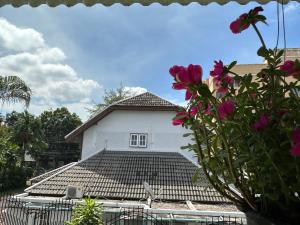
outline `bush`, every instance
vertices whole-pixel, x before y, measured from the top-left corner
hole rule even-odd
[[[103,218],[102,205],[98,203],[94,202],[96,201],[90,198],[86,198],[83,203],[79,203],[74,210],[73,217],[71,221],[66,222],[67,225],[103,225]]]

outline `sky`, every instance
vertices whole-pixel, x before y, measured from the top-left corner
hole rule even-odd
[[[246,5],[231,3],[221,6],[214,3],[204,6],[194,3],[185,6],[174,4],[165,7],[155,3],[147,7],[136,4],[128,7],[116,4],[110,7],[99,5],[91,7],[86,7],[80,4],[70,8],[63,6],[52,8],[45,6],[40,6],[36,8],[25,6],[18,8],[7,6],[0,8],[0,76],[17,75],[26,81],[33,91],[33,96],[29,109],[31,113],[39,115],[42,111],[64,106],[79,115],[83,121],[87,119],[89,115],[86,109],[101,101],[105,90],[117,88],[121,83],[135,94],[141,93],[147,90],[177,104],[184,104],[184,96],[183,92],[171,90],[172,78],[168,72],[169,68],[175,64],[186,66],[190,64],[200,64],[203,68],[203,79],[207,78],[214,61],[221,59],[227,64],[236,59],[239,64],[256,63],[261,63],[262,59],[256,55],[256,50],[261,46],[253,30],[249,29],[240,34],[235,35],[230,32],[229,24],[241,14],[258,5],[257,3],[250,3]],[[284,7],[287,42],[287,47],[294,48],[300,47],[300,3],[292,2]],[[268,25],[258,24],[269,48],[275,47],[277,30],[277,6],[274,2],[263,6]],[[19,104],[0,105],[0,113],[4,114],[13,110],[21,111],[25,108]],[[283,47],[282,26],[281,26],[279,47]]]

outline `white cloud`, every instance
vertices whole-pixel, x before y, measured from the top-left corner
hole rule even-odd
[[[66,106],[79,112],[82,118],[86,120],[85,108],[91,105],[91,99],[92,92],[102,87],[96,81],[81,78],[73,68],[63,62],[67,57],[60,48],[47,46],[41,33],[33,29],[27,28],[20,28],[8,22],[7,20],[0,18],[0,42],[5,49],[13,53],[4,56],[0,58],[0,73],[2,76],[9,75],[17,75],[23,79],[33,90],[33,99],[31,103],[30,110],[35,113],[39,113],[49,108],[53,108],[62,106]],[[12,108],[10,105],[7,109]],[[19,108],[19,105],[14,107]]]
[[[5,19],[4,18],[0,18],[0,42],[3,47],[11,50],[20,51],[28,51],[43,47],[45,46],[45,43],[42,34],[33,29],[29,28],[20,28],[10,23]]]
[[[284,8],[285,13],[290,13],[298,9],[299,7],[299,3],[297,2],[291,2],[287,4]]]
[[[131,87],[125,86],[124,89],[126,92],[128,91],[132,97],[133,96],[137,95],[147,92],[147,89],[140,87]]]

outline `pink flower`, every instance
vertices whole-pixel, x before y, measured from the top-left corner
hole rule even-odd
[[[225,75],[223,79],[222,79],[225,83],[229,84],[233,84],[234,82],[233,78],[228,75],[226,75],[226,77]]]
[[[286,60],[288,61],[285,61],[283,65],[280,66],[280,69],[285,72],[286,72],[288,76],[291,76],[296,77],[300,76],[300,68],[299,64],[298,66],[296,65],[296,61]],[[299,61],[297,62],[299,63]]]
[[[254,130],[259,132],[265,129],[265,128],[269,123],[269,118],[267,114],[262,114],[259,119],[260,120],[256,121],[253,125],[252,123],[252,129],[254,129]]]
[[[228,90],[228,86],[233,84],[233,77],[232,79],[229,75],[225,75],[222,77],[215,77],[214,79],[216,83],[217,91],[217,93],[221,93],[224,94],[228,93],[229,89]]]
[[[173,89],[179,90],[186,89],[185,100],[190,100],[191,98],[196,96],[198,94],[192,92],[190,87],[194,85],[197,85],[202,82],[202,69],[200,65],[195,65],[191,64],[187,67],[180,66],[174,65],[173,67],[169,69],[169,73],[173,76],[175,81],[173,84]]]
[[[285,72],[289,74],[292,74],[294,71],[294,67],[293,69],[294,65],[294,61],[288,60],[286,61],[285,61],[283,65],[280,66],[280,69]]]
[[[204,110],[204,114],[207,115],[212,115],[212,110],[211,112],[212,107],[210,103],[208,103],[205,108]]]
[[[217,107],[217,110],[221,120],[225,119],[226,118],[227,118],[232,115],[235,110],[235,106],[233,101],[231,100],[226,100]]]
[[[292,156],[296,157],[300,156],[300,142],[296,144],[291,148],[290,153]]]
[[[202,79],[202,69],[200,65],[194,65],[190,64],[187,69],[188,71],[191,84],[198,84]]]
[[[292,135],[293,145],[290,151],[291,155],[295,157],[300,156],[300,128],[296,128],[293,132]]]
[[[223,86],[219,87],[217,90],[217,93],[224,94],[228,93],[229,90],[228,87],[221,87]]]
[[[198,107],[195,106],[191,107],[190,112],[191,117],[192,116],[195,116],[198,112],[199,111]]]
[[[241,16],[230,24],[230,28],[232,32],[232,33],[237,34],[246,29],[250,26],[250,22],[246,20],[248,19],[247,18],[248,14],[244,13],[246,14],[239,15]]]
[[[224,66],[222,61],[220,60],[218,61],[214,61],[215,63],[214,67],[212,71],[210,71],[210,75],[214,77],[218,77],[222,75],[224,70]]]
[[[169,73],[175,78],[178,73],[185,68],[183,66],[179,66],[175,65],[169,69]]]
[[[255,8],[251,10],[247,13],[240,15],[240,17],[231,23],[230,26],[231,31],[235,34],[241,33],[241,32],[246,29],[251,25],[249,24],[254,24],[258,22],[259,21],[265,21],[265,20],[264,16],[257,17],[259,16],[259,12],[263,11],[263,8],[261,7],[255,7]]]
[[[178,112],[174,118],[173,117],[172,124],[175,126],[179,125],[183,125],[189,118],[189,117],[188,113],[184,112]]]
[[[300,128],[296,128],[293,132],[292,135],[293,143],[295,144],[300,143]]]

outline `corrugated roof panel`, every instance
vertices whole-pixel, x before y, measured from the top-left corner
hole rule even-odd
[[[47,4],[51,7],[55,7],[61,5],[65,5],[69,7],[78,4],[83,4],[87,6],[92,6],[96,4],[101,4],[105,6],[110,6],[117,3],[127,6],[137,3],[147,6],[155,3],[159,3],[166,6],[173,3],[177,3],[183,5],[187,5],[194,2],[198,3],[202,5],[207,5],[214,2],[223,5],[229,2],[236,2],[243,5],[255,1],[248,0],[238,0],[234,1],[226,0],[0,0],[0,6],[8,5],[12,5],[15,7],[19,7],[23,5],[29,5],[33,7],[36,7],[43,4]],[[265,4],[272,1],[268,0],[255,0],[261,4]],[[283,2],[286,3],[290,1],[284,0]],[[297,0],[298,3],[300,0]]]

